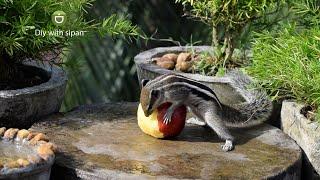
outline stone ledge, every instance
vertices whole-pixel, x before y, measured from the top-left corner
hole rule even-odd
[[[146,135],[141,132],[137,124],[136,113],[137,103],[112,103],[99,105],[83,106],[65,114],[56,114],[34,125],[31,129],[46,133],[61,149],[61,153],[57,154],[56,163],[51,174],[57,179],[74,179],[78,178],[89,179],[128,178],[143,179],[155,178],[159,179],[260,179],[264,178],[271,179],[300,179],[301,159],[301,150],[292,140],[278,129],[268,125],[264,125],[246,130],[231,131],[239,139],[235,150],[227,153],[222,151],[220,147],[222,141],[209,129],[196,126],[187,125],[179,137],[169,140],[159,140]]]
[[[284,101],[282,106],[281,115],[281,124],[283,131],[296,141],[299,146],[303,149],[308,159],[315,169],[319,175],[320,173],[320,129],[320,125],[316,122],[311,122],[300,113],[301,109],[304,105],[289,101]]]

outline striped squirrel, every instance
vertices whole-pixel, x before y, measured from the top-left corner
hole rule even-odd
[[[266,120],[271,115],[272,107],[271,100],[270,102],[264,92],[256,90],[246,90],[246,86],[252,81],[239,71],[231,71],[228,75],[234,79],[233,84],[235,88],[243,94],[247,95],[249,103],[243,104],[238,104],[232,107],[226,105],[221,103],[215,93],[214,90],[201,83],[183,76],[175,74],[168,74],[160,76],[152,80],[141,80],[142,87],[140,97],[140,102],[145,115],[148,116],[160,105],[165,102],[171,102],[172,104],[168,109],[164,117],[164,123],[170,123],[172,114],[175,108],[181,105],[187,106],[197,119],[204,121],[210,128],[214,130],[221,139],[225,140],[225,144],[221,146],[223,151],[231,151],[234,147],[233,143],[235,139],[230,133],[227,127],[237,128],[238,127],[248,127],[260,124]]]

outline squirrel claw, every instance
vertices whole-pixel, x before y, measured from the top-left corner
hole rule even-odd
[[[163,120],[164,124],[168,125],[171,121],[172,113],[170,113],[166,112],[164,116],[164,122]]]
[[[233,150],[234,148],[233,144],[231,140],[226,140],[225,144],[223,145],[221,145],[223,151],[227,152]]]

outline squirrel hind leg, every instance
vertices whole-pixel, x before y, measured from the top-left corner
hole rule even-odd
[[[234,149],[234,144],[233,146],[234,138],[229,131],[222,120],[220,119],[214,111],[210,110],[207,110],[204,115],[204,119],[208,126],[215,131],[218,136],[222,139],[225,140],[225,144],[222,146],[222,150],[225,151],[230,151]]]

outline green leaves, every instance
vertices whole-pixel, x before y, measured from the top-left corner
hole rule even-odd
[[[304,30],[301,32],[297,32],[295,26],[287,26],[282,30],[275,33],[265,32],[257,35],[257,38],[254,44],[254,54],[252,66],[248,68],[248,72],[259,80],[263,88],[267,89],[270,95],[274,97],[274,99],[293,98],[310,105],[316,108],[320,107],[320,57],[320,39],[316,38],[320,36],[320,31],[319,27],[314,27],[308,30]],[[318,113],[320,113],[319,108]]]
[[[120,17],[114,14],[107,18],[103,20],[102,26],[99,30],[99,31],[102,35],[107,34],[110,36],[118,36],[120,35],[126,37],[130,36],[133,37],[137,37],[141,35],[141,33],[138,27],[133,25],[132,25],[131,21],[127,20],[126,18]]]
[[[320,24],[320,1],[316,0],[300,0],[302,1],[295,2],[293,8],[292,8],[294,12],[298,15],[297,22],[298,22],[303,25],[308,27],[313,26],[319,26]]]
[[[175,3],[181,3],[187,11],[187,15],[193,18],[201,21],[208,25],[212,30],[212,46],[214,46],[215,50],[220,51],[221,56],[218,56],[218,61],[216,65],[221,64],[223,69],[227,63],[231,62],[231,64],[236,62],[231,58],[235,49],[243,47],[249,43],[246,41],[243,46],[243,39],[248,39],[251,30],[258,26],[255,22],[261,19],[265,19],[270,14],[279,11],[286,1],[287,0],[215,0],[176,0]],[[265,24],[264,28],[267,28],[271,24]]]
[[[209,24],[216,26],[220,25],[225,25],[227,29],[235,29],[239,27],[239,26],[243,26],[247,23],[261,16],[266,12],[272,10],[277,6],[284,2],[284,0],[277,1],[275,0],[265,1],[267,0],[258,0],[260,1],[254,0],[199,0],[195,1],[189,0],[176,0],[176,3],[180,3],[187,7],[189,6],[190,11],[192,16],[198,18],[203,21]]]
[[[36,35],[36,30],[40,30],[48,32],[60,29],[64,31],[86,31],[85,35],[88,36],[100,31],[101,35],[118,36],[123,36],[127,37],[132,36],[137,37],[142,34],[137,27],[123,17],[119,17],[115,15],[109,17],[102,21],[84,18],[88,8],[91,8],[93,0],[69,0],[67,1],[55,0],[1,0],[0,3],[0,56],[10,55],[10,59],[17,61],[26,58],[24,57],[38,58],[42,58],[38,55],[42,52],[56,47],[63,48],[69,46],[70,42],[77,41],[83,37],[69,36],[53,36],[48,33],[43,37]],[[51,16],[54,12],[60,10],[66,13],[67,20],[64,26],[55,26],[51,20]]]

